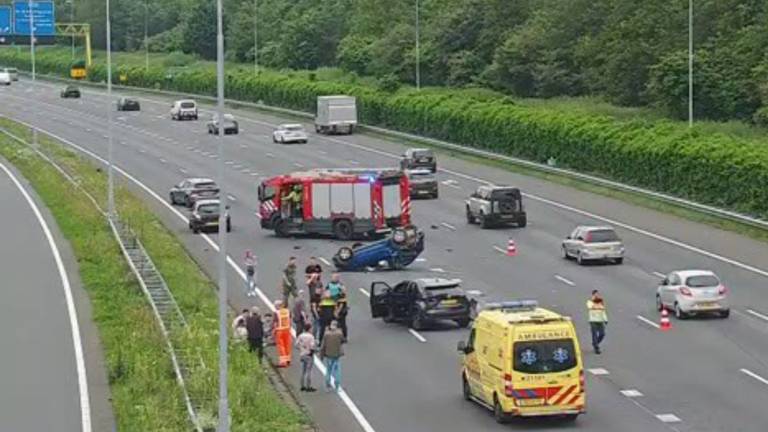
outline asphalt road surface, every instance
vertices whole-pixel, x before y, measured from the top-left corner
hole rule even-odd
[[[367,420],[368,431],[389,432],[403,431],[448,432],[532,429],[545,431],[567,429],[610,432],[687,431],[768,431],[768,313],[768,248],[764,243],[603,197],[439,154],[440,200],[414,201],[414,222],[427,232],[426,249],[421,260],[402,272],[344,273],[351,297],[350,340],[342,369],[347,401],[321,392],[303,396],[319,425],[329,431],[357,431]],[[366,291],[373,280],[395,281],[423,276],[460,277],[465,289],[483,292],[483,301],[528,298],[573,318],[579,330],[587,369],[588,413],[571,425],[548,420],[519,420],[507,426],[497,425],[486,410],[462,400],[456,342],[466,337],[466,330],[443,328],[415,333],[400,325],[390,325],[371,319]],[[241,135],[225,137],[226,192],[231,195],[233,231],[228,244],[233,262],[240,264],[245,249],[254,249],[260,258],[259,285],[268,296],[278,298],[279,271],[290,254],[299,257],[301,269],[310,255],[329,260],[342,243],[320,239],[281,239],[258,227],[256,187],[262,177],[316,167],[394,167],[405,146],[366,135],[327,137],[310,134],[309,144],[281,146],[270,141],[274,126],[289,119],[254,112],[231,110],[240,121]],[[165,205],[168,188],[188,176],[216,177],[216,139],[206,134],[204,121],[211,113],[205,109],[197,122],[171,122],[168,114],[171,98],[143,96],[141,113],[115,113],[115,158],[117,165],[158,195],[147,199],[210,273],[215,275],[215,252],[202,237],[190,234],[183,220]],[[0,113],[38,126],[106,158],[106,110],[115,108],[101,91],[87,90],[81,100],[59,100],[57,85],[41,83],[33,90],[27,81],[0,90]],[[665,334],[658,330],[653,296],[661,274],[686,267],[716,270],[731,290],[732,311],[730,319],[673,320],[673,329]],[[518,185],[526,194],[529,227],[522,229],[483,230],[465,222],[464,199],[482,182]],[[624,265],[591,265],[582,267],[561,258],[560,241],[578,223],[616,225],[628,248]],[[594,287],[605,293],[610,321],[603,356],[591,352],[584,302]],[[241,282],[233,271],[230,280],[230,302],[238,308],[261,302],[244,296]],[[510,258],[499,252],[511,236],[517,242],[518,256]],[[293,370],[288,378],[298,381]]]

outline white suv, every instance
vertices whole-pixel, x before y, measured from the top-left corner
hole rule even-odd
[[[196,102],[193,100],[180,100],[173,103],[171,107],[170,115],[172,120],[180,120],[189,119],[198,120],[198,110]]]

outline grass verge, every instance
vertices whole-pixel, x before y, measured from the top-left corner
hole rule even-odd
[[[190,431],[190,425],[160,330],[144,295],[125,261],[103,216],[86,197],[49,164],[28,148],[0,133],[0,153],[20,170],[52,212],[63,234],[71,244],[79,264],[79,272],[93,307],[93,318],[98,327],[106,361],[118,431]],[[119,212],[133,227],[168,284],[189,324],[189,329],[176,340],[181,348],[198,354],[201,360],[192,370],[188,388],[193,398],[202,402],[201,417],[208,424],[215,422],[218,395],[217,308],[214,286],[186,252],[181,244],[127,188],[117,187],[116,198]],[[307,422],[306,417],[280,399],[254,358],[240,345],[230,347],[229,383],[232,431],[301,431]],[[103,206],[106,201],[106,176],[100,169],[46,137],[40,136],[40,149],[68,173]],[[5,119],[0,119],[0,126],[30,141],[27,129]]]

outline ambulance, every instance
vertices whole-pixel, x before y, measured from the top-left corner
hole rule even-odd
[[[505,423],[512,417],[557,416],[572,421],[585,412],[585,380],[581,353],[575,329],[571,320],[552,311],[538,307],[537,301],[521,300],[487,304],[474,321],[468,340],[458,342],[458,349],[461,354],[461,375],[464,398],[478,403],[493,411],[496,422]]]

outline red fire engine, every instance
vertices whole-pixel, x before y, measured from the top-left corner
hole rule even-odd
[[[373,235],[387,231],[391,228],[410,225],[410,202],[408,178],[402,171],[393,169],[319,169],[303,172],[299,172],[273,177],[263,181],[257,190],[260,203],[259,214],[262,228],[274,230],[279,237],[300,234],[331,235],[345,240],[357,235]]]

